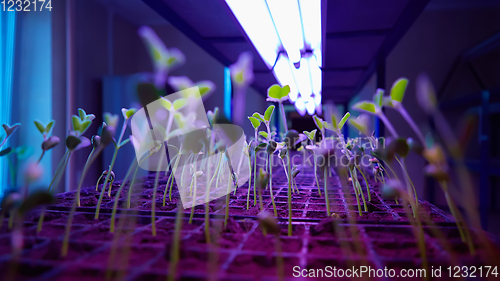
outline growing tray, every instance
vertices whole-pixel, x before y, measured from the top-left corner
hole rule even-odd
[[[176,213],[178,193],[173,193],[173,202],[167,201],[163,208],[163,192],[166,182],[163,175],[158,190],[155,226],[158,235],[152,236],[151,201],[154,175],[145,178],[144,182],[131,196],[139,201],[132,210],[119,209],[117,219],[117,229],[114,234],[109,232],[113,195],[101,206],[99,219],[94,220],[96,196],[101,192],[89,187],[82,191],[82,199],[88,206],[77,208],[71,231],[68,257],[60,258],[60,249],[74,192],[57,195],[57,204],[46,208],[45,222],[40,233],[36,231],[39,211],[27,215],[24,224],[25,247],[18,262],[16,280],[105,280],[107,275],[116,280],[166,280]],[[369,266],[374,269],[414,269],[422,267],[422,261],[411,226],[402,205],[382,198],[375,182],[371,181],[372,195],[371,212],[366,212],[360,217],[352,200],[351,189],[341,188],[339,179],[334,175],[328,181],[331,211],[339,215],[333,224],[327,216],[323,197],[318,196],[313,174],[305,170],[297,182],[301,194],[294,194],[292,218],[293,230],[292,236],[287,236],[288,209],[285,198],[288,186],[280,185],[285,179],[277,175],[273,180],[273,191],[278,209],[278,218],[282,231],[280,237],[286,279],[293,279],[294,267],[302,269],[323,269],[327,266],[342,268]],[[204,206],[196,207],[192,224],[187,223],[191,209],[185,209],[182,233],[181,256],[178,268],[181,279],[246,280],[264,279],[277,280],[275,237],[270,235],[264,236],[258,224],[254,204],[246,211],[247,185],[231,194],[229,224],[224,230],[222,226],[225,210],[225,198],[211,203],[211,225],[216,238],[215,246],[206,244],[204,233]],[[419,201],[423,211],[433,222],[423,226],[429,266],[466,266],[486,264],[483,248],[472,231],[478,247],[476,256],[470,256],[467,246],[461,241],[458,229],[450,216],[427,202]],[[0,232],[0,267],[4,273],[13,265],[10,250],[10,234],[5,220]],[[270,191],[264,191],[264,207],[272,213]],[[116,182],[111,190],[114,195],[119,186]],[[110,258],[112,251],[115,258]]]

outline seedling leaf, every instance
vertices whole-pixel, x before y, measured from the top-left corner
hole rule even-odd
[[[383,105],[384,95],[384,90],[382,89],[377,89],[375,94],[373,98],[375,104],[380,107]]]
[[[274,111],[275,107],[274,105],[270,105],[266,110],[264,116],[265,121],[269,122],[271,118]]]
[[[260,135],[267,139],[268,137],[268,133],[263,131],[260,131],[259,134]]]
[[[252,124],[253,128],[256,129],[261,125],[261,122],[256,118],[252,116],[253,117],[248,117],[248,118]]]
[[[258,144],[255,148],[255,152],[257,152],[261,150],[266,148],[267,144],[268,143],[262,143]]]
[[[72,122],[73,130],[79,132],[81,132],[81,125],[79,117],[75,115],[73,115],[72,118]]]
[[[290,92],[290,88],[287,84],[283,87],[277,84],[275,84],[268,88],[268,97],[267,101],[280,102],[282,102],[288,99],[288,95]]]
[[[341,130],[349,118],[350,117],[350,113],[348,111],[343,117],[339,123],[338,125],[338,129]]]
[[[397,101],[401,103],[404,97],[405,92],[407,87],[408,81],[406,78],[400,78],[393,83],[391,90],[391,99]]]
[[[130,139],[125,139],[127,140],[122,141],[119,146],[120,147],[121,147],[128,143],[129,141],[130,143]]]
[[[322,119],[315,115],[313,117],[314,122],[318,128],[318,129],[323,130],[324,126],[323,121]]]
[[[48,125],[45,127],[45,131],[46,133],[50,133],[54,124],[55,124],[55,121],[53,120],[51,121],[50,121]]]
[[[10,126],[7,124],[3,124],[2,126],[4,130],[6,133],[7,137],[8,137],[16,131],[21,125],[18,123],[15,124],[11,126]]]
[[[262,122],[265,122],[264,117],[263,115],[257,112],[255,112],[252,116],[256,118]]]
[[[35,120],[34,123],[37,128],[40,132],[40,133],[44,134],[45,130],[45,128],[39,121]]]
[[[84,121],[86,117],[86,112],[81,108],[79,108],[78,111],[79,116],[81,121]]]
[[[187,101],[188,100],[184,99],[180,98],[182,99],[178,99],[174,101],[173,106],[174,110],[178,110],[184,106],[185,104],[186,106]]]
[[[353,105],[353,108],[356,109],[363,111],[365,111],[369,113],[376,114],[376,107],[374,103],[365,101],[361,101]]]

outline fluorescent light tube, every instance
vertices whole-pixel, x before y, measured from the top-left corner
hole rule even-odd
[[[276,30],[265,0],[254,0],[250,1],[234,0],[226,0],[226,2],[230,8],[251,41],[270,70],[275,62],[281,43]]]
[[[301,51],[304,47],[303,29],[302,28],[301,17],[297,0],[266,0],[272,17],[282,43],[286,51],[291,62],[296,63],[301,59]],[[254,1],[247,1],[250,2]]]
[[[321,68],[322,64],[321,43],[322,38],[321,17],[321,0],[298,0],[299,2],[301,16],[302,20],[302,24],[305,38],[304,39],[316,56],[318,60],[318,64]]]

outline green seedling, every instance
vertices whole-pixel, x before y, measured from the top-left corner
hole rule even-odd
[[[270,127],[270,121],[272,117],[275,107],[274,105],[270,105],[266,110],[263,116],[261,113],[255,112],[252,116],[260,121],[265,124],[267,131],[268,132],[259,132],[259,134],[265,138],[265,142],[268,143],[272,139],[272,135]],[[267,172],[268,171],[269,161],[268,163],[268,159],[266,156],[266,164],[265,168]]]
[[[123,189],[127,182],[130,175],[135,168],[134,176],[135,175],[139,166],[146,160],[160,150],[161,146],[161,145],[158,146],[150,150],[148,155],[142,158],[138,165],[136,159],[133,159],[131,164],[124,179],[120,185],[119,189],[116,194],[115,197],[112,214],[111,218],[110,231],[112,234],[114,231],[115,227],[115,219],[119,201],[120,195]],[[132,192],[132,189],[133,179],[130,186],[129,194],[133,193]],[[131,201],[128,201],[129,205]],[[130,200],[130,196],[129,199]]]
[[[176,216],[175,227],[170,255],[170,263],[168,269],[168,280],[171,281],[175,280],[177,271],[177,265],[180,258],[180,238],[183,221],[183,209],[180,200],[177,206],[177,211]],[[206,243],[211,243],[208,239]]]
[[[71,208],[69,216],[67,221],[63,243],[61,250],[61,254],[64,258],[67,255],[69,239],[71,228],[72,222],[76,209],[77,205],[80,206],[80,198],[79,196],[84,179],[89,168],[96,159],[99,154],[104,148],[108,144],[111,142],[114,132],[114,127],[108,126],[104,126],[101,131],[101,136],[93,136],[92,140],[92,144],[93,148],[85,165],[80,180],[78,184],[77,192],[77,196],[74,201]]]
[[[330,208],[330,204],[328,194],[327,184],[328,174],[328,169],[330,169],[329,164],[328,166],[329,159],[331,155],[330,155],[332,151],[331,149],[321,149],[318,153],[319,157],[316,159],[321,159],[321,162],[317,163],[320,168],[321,169],[319,170],[323,172],[324,180],[324,190],[325,202],[327,209],[327,216],[330,217],[331,215]]]
[[[65,142],[67,150],[60,161],[57,167],[54,175],[48,187],[48,192],[51,192],[52,188],[58,186],[62,177],[63,176],[72,153],[86,147],[90,146],[91,144],[90,140],[83,136],[90,126],[95,118],[95,114],[87,114],[83,109],[79,108],[78,110],[79,116],[73,115],[72,118],[72,129],[66,138]],[[35,125],[44,136],[44,137],[49,134],[53,126],[52,122],[43,128],[43,133],[41,129],[44,126],[40,123]],[[38,222],[37,232],[40,232],[42,228],[44,218],[45,210],[43,210]],[[76,197],[76,201],[80,203],[80,193],[77,189]]]
[[[305,131],[303,132],[308,138],[310,142],[311,143],[304,148],[309,151],[313,154],[314,171],[316,186],[317,184],[318,192],[319,196],[321,196],[321,190],[319,185],[319,181],[317,175],[316,151],[317,147],[315,144],[315,138],[317,130],[318,129],[315,129],[310,132]]]
[[[42,150],[42,154],[40,156],[38,160],[39,164],[46,152],[47,151],[53,148],[59,144],[60,140],[57,136],[50,136],[50,134],[55,124],[55,120],[51,120],[46,126],[44,125],[39,121],[35,120],[34,123],[37,128],[42,135],[44,141],[43,141],[41,146]]]
[[[275,84],[268,88],[267,95],[267,101],[276,102],[279,104],[280,114],[281,112],[281,117],[285,131],[286,133],[288,130],[288,126],[286,116],[284,109],[283,102],[289,99],[290,88],[287,84],[283,87],[277,84]]]
[[[193,174],[191,184],[190,189],[194,189],[193,199],[190,217],[189,220],[189,224],[191,224],[193,219],[194,211],[196,203],[196,198],[197,182],[197,178],[201,177],[203,174],[203,172],[202,171],[198,171]]]
[[[249,209],[250,203],[249,204],[250,197],[250,193],[252,182],[252,158],[255,157],[254,149],[256,142],[255,140],[251,140],[247,145],[245,149],[245,154],[248,158],[249,162],[249,178],[247,194],[247,210]],[[255,182],[254,185],[254,207],[256,204],[256,199]],[[254,173],[255,175],[255,170]]]
[[[463,201],[464,203],[464,208],[468,215],[469,220],[473,228],[477,229],[481,229],[481,224],[475,203],[475,191],[472,184],[471,176],[465,163],[463,151],[472,129],[476,127],[475,122],[466,122],[460,139],[456,137],[453,130],[449,125],[445,118],[439,110],[436,93],[433,84],[427,75],[421,74],[417,79],[416,91],[417,93],[417,100],[420,106],[433,120],[437,130],[451,156],[456,163],[456,174],[460,180],[456,181],[461,185],[463,193],[461,197],[467,199]],[[443,151],[439,146],[432,144],[427,144],[423,154],[425,158],[429,160],[429,164],[426,168],[426,174],[430,175],[438,180],[447,200],[448,205],[457,222],[462,240],[468,244],[470,254],[474,256],[475,250],[466,223],[449,194],[448,187],[450,185],[448,171]],[[484,242],[484,249],[488,250],[491,257],[497,255],[491,250],[493,247],[488,245],[490,240],[484,236],[483,231],[478,231],[479,240]]]
[[[259,170],[259,175],[257,178],[257,185],[258,189],[259,201],[260,210],[261,212],[264,211],[263,203],[262,198],[262,190],[267,186],[269,179],[269,174],[265,172],[261,167]]]
[[[359,110],[377,116],[384,124],[391,134],[393,138],[397,139],[399,137],[396,131],[390,121],[386,117],[382,110],[382,107],[384,103],[384,91],[381,89],[377,89],[373,99],[373,102],[369,101],[361,101],[353,105],[353,109]],[[408,191],[412,189],[411,181],[405,164],[404,159],[400,160],[400,165],[403,171],[405,181]],[[414,188],[413,192],[415,197],[414,200],[410,201],[414,214],[417,212],[418,204],[418,197]]]
[[[246,100],[246,94],[248,86],[253,83],[254,79],[253,68],[253,55],[249,52],[244,52],[239,55],[237,62],[229,66],[230,74],[232,83],[234,87],[233,106],[233,120],[236,125],[243,125],[244,121],[244,116]]]
[[[149,52],[155,69],[154,78],[155,86],[159,89],[164,89],[168,74],[168,73],[185,63],[185,57],[183,53],[176,48],[167,48],[162,40],[160,39],[152,28],[147,26],[141,26],[138,31],[139,36],[141,37]]]
[[[133,115],[137,110],[132,108],[128,109],[122,108],[122,113],[124,120],[120,134],[117,143],[113,137],[112,141],[115,148],[111,162],[107,171],[106,177],[100,194],[98,203],[96,209],[95,215],[95,219],[98,219],[99,215],[100,208],[105,190],[107,185],[110,181],[112,173],[111,173],[116,160],[119,149],[125,145],[130,142],[130,138],[123,140],[124,135],[127,127],[128,121]],[[117,128],[119,118],[118,115],[113,115],[109,113],[105,113],[104,116],[105,123],[113,128]],[[110,184],[108,195],[111,198],[111,184]]]
[[[390,95],[389,97],[383,97],[383,105],[394,109],[400,113],[410,126],[417,136],[421,144],[425,144],[425,140],[421,131],[412,118],[408,113],[403,105],[403,100],[406,90],[409,81],[405,78],[400,78],[394,82],[391,88]]]

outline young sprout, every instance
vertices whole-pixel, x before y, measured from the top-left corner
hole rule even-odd
[[[373,98],[373,102],[369,101],[361,101],[353,105],[353,108],[377,116],[384,124],[391,134],[393,138],[397,139],[398,135],[394,128],[383,112],[381,107],[383,106],[384,100],[384,90],[378,88]],[[400,162],[397,158],[403,171],[405,182],[409,191],[412,187],[412,184],[403,158]],[[415,200],[413,200],[409,203],[413,206],[412,207],[414,214],[417,212],[416,208],[418,208],[418,197],[415,189],[413,186],[413,192],[415,196]]]
[[[260,132],[259,134],[264,137],[266,138],[266,143],[270,140],[272,136],[270,126],[270,121],[272,117],[275,107],[274,105],[270,105],[266,110],[263,116],[261,113],[255,112],[252,116],[260,121],[265,124],[267,131],[268,132]]]
[[[255,140],[251,140],[247,145],[245,149],[245,154],[248,158],[249,162],[249,178],[247,194],[247,211],[249,208],[249,203],[250,193],[252,182],[252,158],[255,157],[255,146],[257,142]],[[255,181],[254,184],[254,207],[256,204],[256,200]],[[254,170],[254,178],[256,173]]]
[[[330,217],[331,215],[330,208],[330,204],[328,194],[327,182],[328,176],[327,178],[328,173],[326,172],[331,168],[329,167],[330,157],[333,150],[331,149],[324,149],[324,148],[317,152],[320,157],[317,157],[317,161],[321,171],[323,172],[324,180],[324,190],[325,202],[327,209],[327,216]]]
[[[391,89],[390,96],[383,99],[384,106],[390,107],[398,111],[407,122],[413,130],[417,136],[423,146],[425,142],[422,132],[408,113],[403,105],[403,100],[407,86],[408,82],[407,78],[400,78],[394,82]]]
[[[310,132],[305,131],[303,132],[308,138],[310,142],[310,145],[306,145],[306,150],[310,151],[313,155],[314,170],[315,180],[317,185],[318,191],[319,196],[321,196],[321,191],[318,180],[317,173],[316,155],[315,151],[317,147],[315,144],[315,138],[317,130],[318,129],[315,129]],[[319,122],[318,122],[318,124],[323,124]]]
[[[444,153],[440,145],[435,144],[423,151],[423,157],[430,163],[423,169],[428,176],[431,176],[438,181],[445,195],[446,201],[451,213],[455,219],[462,241],[468,244],[469,249],[472,255],[474,254],[474,246],[464,219],[457,207],[453,199],[449,194],[448,187],[450,180],[448,173],[448,167]]]
[[[287,84],[283,87],[277,84],[275,84],[268,88],[267,95],[267,101],[276,102],[280,103],[279,104],[280,111],[285,131],[286,133],[288,130],[288,126],[284,109],[283,102],[289,99],[290,88]]]
[[[194,193],[192,197],[192,205],[191,212],[189,220],[189,224],[191,224],[193,218],[195,206],[196,204],[197,178],[201,177],[203,175],[203,171],[198,171],[193,174],[191,183],[190,188],[191,189],[195,188],[194,189]]]
[[[67,149],[65,153],[59,163],[57,167],[54,175],[48,188],[48,192],[50,192],[53,186],[58,186],[61,179],[63,175],[72,153],[86,147],[90,146],[91,144],[90,140],[82,135],[86,132],[92,123],[95,118],[95,114],[87,114],[83,109],[79,108],[78,110],[79,116],[73,115],[72,118],[72,129],[66,138],[65,142]],[[41,231],[44,218],[45,210],[42,210],[38,223],[37,233]],[[80,189],[78,189],[76,195],[76,200],[79,205],[80,197]],[[44,129],[44,133],[48,131],[46,126]],[[81,181],[84,175],[82,174]],[[35,124],[38,128],[39,126]]]
[[[243,125],[246,100],[246,91],[249,85],[253,83],[254,79],[253,68],[253,55],[249,52],[245,52],[240,54],[238,58],[237,62],[229,66],[230,74],[233,86],[235,91],[233,99],[233,116],[234,124],[241,126]]]
[[[168,272],[168,280],[171,281],[175,280],[176,276],[177,269],[177,265],[180,258],[180,238],[183,220],[183,209],[180,200],[177,206],[177,212],[176,216],[175,227],[170,255],[170,262]],[[209,243],[209,240],[206,242]]]
[[[214,92],[216,88],[215,84],[211,81],[207,80],[201,81],[195,83],[185,76],[171,76],[168,78],[168,82],[172,87],[175,91],[185,91],[185,95],[184,98],[190,98],[187,96],[191,94],[191,91],[186,91],[190,88],[197,87],[201,98],[205,99],[209,96]]]
[[[299,194],[300,192],[296,183],[295,179],[300,172],[300,168],[298,166],[294,165],[292,169],[292,182],[295,186],[297,194],[298,193]],[[292,188],[293,190],[293,187]]]
[[[123,122],[121,131],[117,143],[113,138],[112,140],[114,144],[115,148],[113,156],[111,162],[107,171],[106,177],[104,182],[96,209],[95,215],[95,219],[98,219],[99,215],[100,207],[107,184],[110,180],[112,173],[111,173],[118,154],[119,149],[129,142],[130,138],[123,140],[124,135],[127,127],[128,121],[133,115],[137,110],[133,108],[130,109],[122,108],[122,114],[124,118],[124,122]],[[105,123],[113,128],[117,128],[119,116],[117,115],[113,115],[109,113],[104,114]],[[111,197],[111,183],[108,192],[108,196]]]
[[[264,211],[262,197],[262,190],[266,187],[269,180],[269,174],[265,172],[261,167],[259,170],[259,174],[257,178],[257,183],[259,200],[260,210],[262,212]]]
[[[76,209],[77,205],[80,206],[80,198],[79,196],[84,179],[88,170],[91,165],[97,158],[101,151],[112,141],[114,133],[114,127],[108,126],[104,126],[101,131],[101,136],[94,135],[92,138],[92,144],[93,148],[88,158],[83,170],[77,189],[77,196],[73,202],[67,222],[65,232],[61,254],[63,257],[67,255],[69,239],[71,228],[72,222]],[[41,228],[41,224],[39,224],[40,230]]]
[[[1,149],[8,139],[21,125],[22,124],[17,123],[11,126],[7,124],[3,124],[2,126],[6,134],[6,135],[0,143],[0,149]],[[0,150],[0,154],[6,154],[11,151],[11,148],[8,148],[1,151]],[[5,152],[8,151],[7,153]]]
[[[128,171],[124,179],[120,185],[119,189],[116,194],[113,206],[112,214],[111,218],[110,231],[112,233],[114,232],[115,220],[119,200],[121,192],[122,192],[123,188],[127,182],[130,175],[133,169],[134,170],[135,168],[134,177],[131,182],[130,187],[128,199],[127,203],[129,204],[127,208],[130,208],[130,196],[132,192],[132,186],[139,166],[146,160],[160,150],[161,146],[162,145],[159,145],[149,150],[149,154],[144,157],[137,163],[137,159],[133,159]]]
[[[229,205],[230,191],[232,182],[234,182],[236,186],[237,185],[237,181],[236,177],[237,177],[235,173],[230,173],[232,174],[228,175],[228,180],[227,185],[228,185],[227,189],[226,198],[225,215],[224,222],[224,227],[228,226],[227,225],[227,221],[229,216]]]
[[[165,87],[166,80],[169,72],[183,64],[185,61],[185,57],[183,53],[179,50],[175,48],[167,48],[160,38],[156,34],[153,29],[147,26],[141,26],[138,31],[139,36],[143,39],[144,43],[148,49],[155,68],[155,73],[154,80],[156,88],[161,89]]]
[[[265,211],[263,211],[258,214],[258,218],[260,223],[261,228],[262,228],[264,233],[269,233],[274,235],[275,241],[275,247],[277,254],[276,261],[277,259],[277,265],[278,279],[283,281],[284,277],[284,263],[282,254],[282,250],[280,236],[281,230],[275,217]]]
[[[44,140],[41,147],[42,147],[42,153],[39,158],[38,162],[39,164],[45,154],[45,152],[53,148],[59,144],[60,140],[57,136],[49,136],[56,121],[52,120],[45,126],[39,121],[35,120],[34,123],[37,128],[42,135]]]

